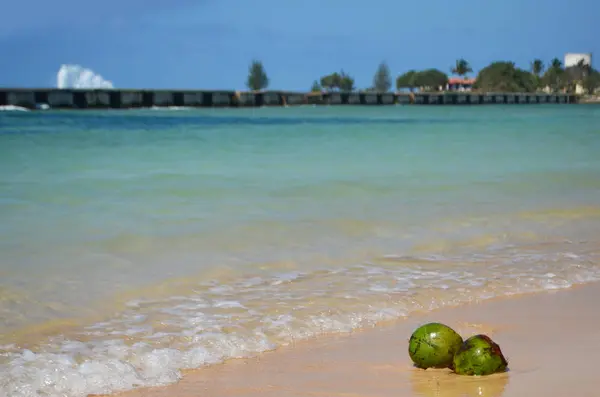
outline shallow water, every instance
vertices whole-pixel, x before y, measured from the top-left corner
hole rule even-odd
[[[181,370],[252,354],[326,332],[345,332],[430,309],[479,299],[558,288],[600,279],[598,232],[600,221],[600,107],[587,106],[536,105],[475,107],[319,107],[161,111],[155,110],[90,112],[6,112],[0,115],[0,352],[0,392],[13,396],[54,395],[82,396],[146,385],[164,384],[177,380]]]

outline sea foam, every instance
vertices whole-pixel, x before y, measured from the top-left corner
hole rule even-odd
[[[29,109],[20,106],[10,105],[2,105],[4,106],[0,106],[0,111],[28,111]]]
[[[112,82],[104,79],[101,75],[97,74],[93,71],[91,69],[85,68],[79,65],[63,64],[60,68],[57,74],[57,88],[61,89],[72,88],[83,88],[92,89],[96,88],[109,89],[113,89],[114,87]]]
[[[402,318],[418,311],[437,309],[495,297],[567,288],[573,285],[600,279],[600,271],[595,254],[576,254],[566,251],[518,253],[510,250],[467,257],[445,258],[429,264],[414,257],[414,263],[391,260],[303,272],[296,271],[265,276],[248,275],[230,279],[201,281],[190,292],[174,296],[139,299],[127,302],[126,309],[101,322],[86,326],[70,335],[52,338],[36,349],[29,350],[15,345],[0,347],[0,395],[19,397],[54,396],[84,397],[90,394],[106,394],[140,387],[165,385],[179,381],[184,370],[220,363],[230,358],[245,358],[302,340],[332,333],[349,333],[361,328],[370,328],[381,322]]]

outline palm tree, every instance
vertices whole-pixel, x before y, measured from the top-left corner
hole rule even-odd
[[[562,68],[562,62],[557,58],[553,58],[551,62],[551,68],[557,70]]]
[[[462,77],[473,71],[469,64],[465,59],[461,58],[461,59],[457,60],[455,66],[451,69],[452,73]]]
[[[584,59],[580,59],[577,64],[576,67],[581,71],[582,79],[585,79],[589,74],[590,69],[590,65],[586,63]]]
[[[543,77],[544,85],[549,86],[553,92],[558,92],[558,90],[565,88],[565,72],[562,67],[562,62],[558,58],[554,58],[550,63],[550,67],[546,71]]]
[[[531,69],[532,73],[538,77],[543,73],[544,69],[544,64],[542,60],[540,59],[534,59],[531,63]]]
[[[542,81],[541,76],[544,70],[544,66],[545,66],[542,60],[540,59],[534,59],[531,63],[531,72],[535,77],[535,81],[536,89],[540,88],[542,84]]]

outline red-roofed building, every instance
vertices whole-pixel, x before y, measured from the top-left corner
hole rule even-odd
[[[467,78],[458,78],[454,77],[448,79],[448,83],[446,89],[448,91],[471,91],[472,87],[476,80]]]

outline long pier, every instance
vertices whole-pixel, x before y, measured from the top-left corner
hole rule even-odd
[[[247,107],[309,105],[393,105],[397,104],[432,105],[474,105],[497,104],[570,104],[577,103],[577,97],[573,94],[551,93],[513,93],[491,92],[486,93],[466,92],[421,92],[417,93],[337,92],[313,92],[309,93],[276,91],[253,92],[231,91],[160,90],[106,89],[40,89],[0,88],[0,106],[12,105],[32,109],[47,107],[58,109],[120,109],[162,107]]]

